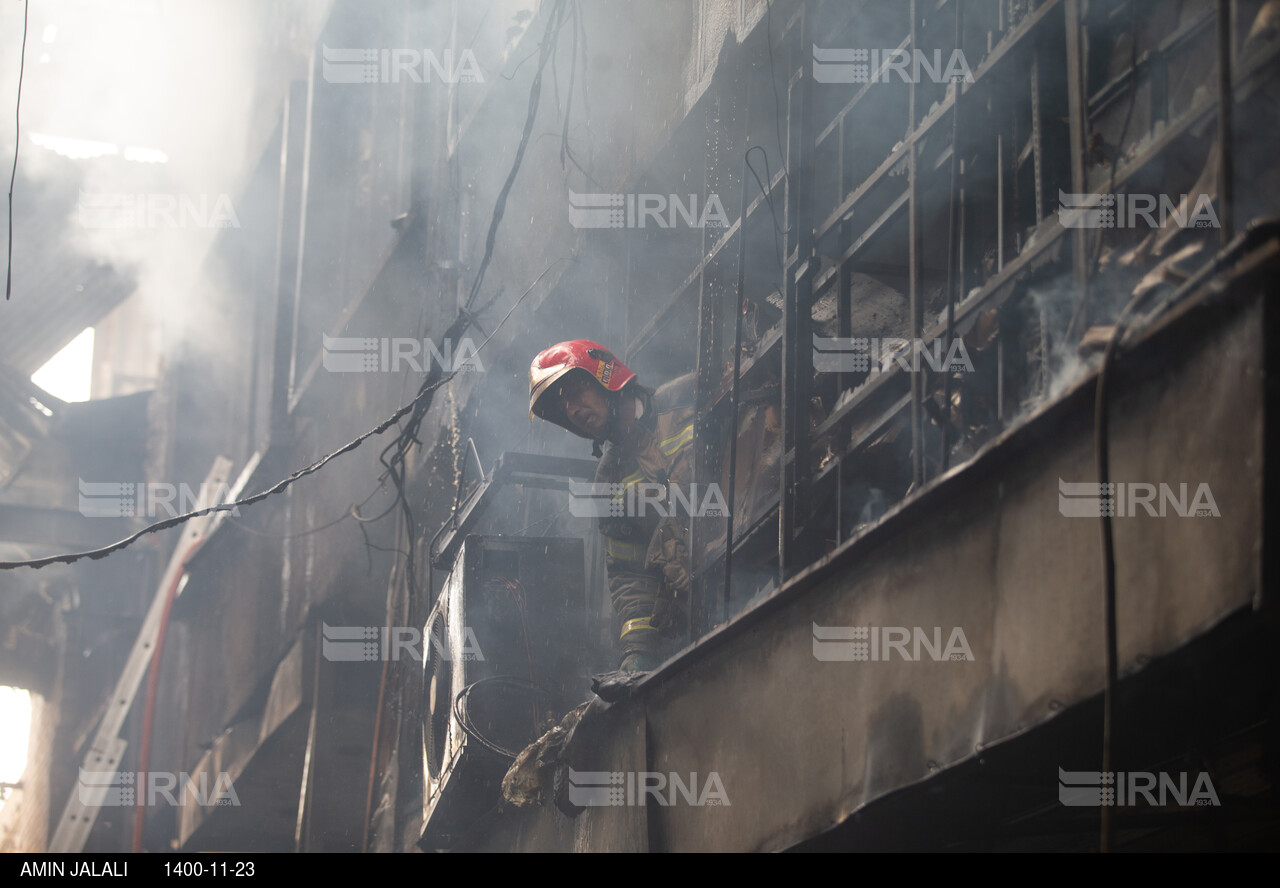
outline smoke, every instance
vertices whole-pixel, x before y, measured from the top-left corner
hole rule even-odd
[[[1097,367],[1099,351],[1095,350],[1081,357],[1081,333],[1069,334],[1080,308],[1081,295],[1073,274],[1068,272],[1044,281],[1029,285],[1017,308],[1020,341],[1016,347],[1028,358],[1025,367],[1026,376],[1019,387],[1021,404],[1006,426],[1011,427],[1020,423],[1044,404],[1056,399],[1085,379]],[[1094,277],[1089,298],[1094,325],[1109,325],[1128,297],[1121,282],[1104,273]]]
[[[1024,306],[1030,317],[1029,329],[1038,334],[1039,344],[1028,343],[1040,357],[1039,368],[1040,378],[1035,385],[1043,400],[1052,400],[1087,375],[1090,366],[1078,355],[1077,343],[1067,338],[1068,329],[1079,304],[1079,293],[1072,275],[1065,274],[1043,283],[1030,286],[1024,298]]]
[[[189,347],[207,319],[197,298],[203,262],[223,227],[245,226],[237,206],[245,181],[269,139],[290,77],[304,76],[311,43],[331,4],[298,0],[269,5],[246,0],[119,0],[108,5],[87,0],[49,0],[30,5],[22,88],[20,155],[15,214],[39,220],[40,231],[52,230],[64,256],[85,255],[136,279],[132,317],[151,328],[154,343],[162,352]],[[22,27],[21,4],[6,4],[2,26],[5,65],[0,80],[4,108],[14,108]],[[13,162],[14,116],[6,112],[0,134],[5,167]],[[15,226],[15,250],[21,251],[27,231]],[[39,299],[41,294],[27,291],[20,298]]]

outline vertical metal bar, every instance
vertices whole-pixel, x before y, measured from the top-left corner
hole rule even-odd
[[[1072,191],[1077,194],[1086,192],[1086,178],[1084,162],[1087,130],[1085,85],[1083,79],[1084,67],[1080,0],[1066,0],[1064,8],[1065,14],[1069,145]],[[1076,228],[1073,241],[1073,264],[1076,288],[1082,302],[1086,293],[1088,270],[1087,243],[1087,228]]]
[[[298,201],[298,230],[296,244],[296,256],[293,271],[294,280],[293,291],[294,306],[292,339],[289,364],[289,397],[292,402],[297,381],[298,350],[303,301],[302,292],[305,251],[306,224],[308,211],[309,181],[315,94],[316,65],[313,58],[308,75]]]
[[[845,461],[837,455],[833,471],[835,476],[835,504],[836,508],[835,523],[835,542],[837,546],[845,539],[844,515],[844,508],[845,490],[843,469]]]
[[[318,622],[314,627],[316,639],[313,649],[313,670],[311,686],[311,709],[306,746],[305,745],[295,830],[295,852],[306,852],[311,850],[311,825],[312,803],[315,773],[315,747],[318,725],[318,712],[320,701],[322,627]]]
[[[837,318],[837,337],[847,339],[852,337],[852,289],[850,279],[851,263],[842,263],[837,267],[836,296]],[[837,199],[842,201],[851,185],[849,172],[846,168],[847,161],[845,129],[846,117],[841,117],[838,127],[838,151],[837,160],[838,182]],[[846,221],[840,221],[836,227],[838,255],[843,255],[851,244],[851,225]],[[851,374],[842,371],[836,375],[837,396],[853,385]],[[841,494],[841,487],[837,485],[837,505]],[[837,532],[837,542],[841,538]]]
[[[813,371],[812,360],[811,285],[815,270],[811,217],[812,159],[813,143],[811,81],[802,75],[789,92],[787,179],[789,203],[793,211],[788,217],[789,240],[795,244],[794,261],[785,265],[783,288],[784,302],[782,361],[783,454],[779,528],[779,579],[784,582],[793,567],[802,566],[805,549],[796,534],[798,507],[807,500],[810,453],[809,394]],[[797,48],[801,57],[812,42],[813,7],[802,7],[798,28],[802,39],[798,48],[793,43],[788,70],[795,73]]]
[[[837,267],[835,287],[837,311],[837,336],[843,339],[852,338],[852,322],[853,300],[850,263],[842,263]],[[837,397],[845,390],[853,387],[852,374],[842,371],[836,375]],[[842,225],[838,237],[838,242],[841,255],[848,248],[851,237],[847,232],[847,227]]]
[[[1003,121],[997,133],[996,142],[996,211],[997,239],[996,253],[997,271],[1002,270],[1004,261],[1004,145],[1005,137]],[[1004,341],[1002,333],[998,333],[996,344],[996,417],[998,422],[1004,422],[1003,402],[1004,376]],[[1005,0],[995,0],[997,11],[997,41],[1003,36],[1005,29]],[[992,33],[988,31],[988,53],[993,46]],[[991,91],[988,87],[988,111],[990,114]],[[1068,4],[1074,0],[1067,0]]]
[[[798,81],[799,99],[798,151],[800,162],[797,179],[797,211],[794,224],[796,235],[797,257],[801,270],[795,282],[797,304],[795,366],[795,446],[796,460],[794,464],[797,514],[801,505],[811,502],[812,429],[810,411],[810,398],[814,375],[812,333],[813,282],[819,270],[813,235],[813,191],[816,150],[814,120],[815,97],[811,78],[802,76]],[[811,56],[811,47],[814,43],[818,3],[806,8],[801,24],[801,71],[812,71],[806,63]],[[814,550],[811,537],[800,541],[794,550],[800,557],[795,563],[802,568],[811,559]]]
[[[740,194],[741,215],[738,234],[739,246],[737,265],[735,328],[731,396],[730,442],[725,546],[724,581],[721,608],[721,619],[727,619],[730,612],[734,519],[739,418],[739,402],[742,337],[742,316],[745,303],[744,298],[747,209],[747,159],[744,152]]]
[[[1231,0],[1217,0],[1217,17],[1218,123],[1219,159],[1218,184],[1220,201],[1220,245],[1224,247],[1233,239],[1234,178],[1232,51],[1233,41],[1231,7]]]
[[[1041,92],[1040,53],[1038,48],[1033,48],[1032,52],[1030,76],[1031,124],[1030,137],[1032,141],[1033,180],[1033,189],[1035,204],[1033,222],[1038,225],[1045,213],[1045,204],[1043,190],[1044,182],[1042,100]]]
[[[951,151],[946,296],[947,302],[946,355],[950,355],[955,329],[955,290],[959,227],[957,218],[959,195],[959,110],[963,81],[958,75],[952,82],[953,93],[952,124],[952,147]],[[942,438],[941,470],[945,472],[949,467],[951,415],[951,396],[952,372],[948,365],[944,371]],[[954,49],[960,50],[962,38],[962,12],[959,0],[955,0]]]
[[[783,161],[787,172],[782,181],[785,188],[783,244],[784,248],[781,290],[783,301],[781,348],[781,405],[782,445],[780,470],[778,564],[778,584],[785,582],[792,553],[794,514],[793,487],[795,450],[793,413],[796,409],[795,381],[796,315],[794,292],[792,288],[789,261],[795,228],[794,221],[795,177],[798,173],[798,140],[794,131],[796,94],[791,85],[794,55],[787,52],[787,99],[785,129],[787,139]]]
[[[1002,422],[1005,418],[1004,407],[1004,386],[1005,364],[1005,347],[1003,334],[998,334],[997,339],[997,420]]]
[[[914,139],[916,124],[917,86],[913,77],[909,86],[908,166],[909,214],[908,248],[909,264],[909,296],[911,336],[914,343],[922,337],[923,321],[921,289],[920,200],[918,182],[918,149]],[[911,372],[911,423],[912,445],[911,452],[913,487],[918,490],[925,480],[923,445],[923,379],[921,362],[913,360]],[[919,49],[917,19],[917,0],[909,0],[910,24],[910,49],[913,54]]]
[[[711,421],[709,398],[722,376],[720,321],[723,292],[717,268],[707,265],[699,276],[699,315],[697,337],[695,420],[693,448],[693,479],[700,484],[720,468],[719,462],[710,456],[708,444],[715,436],[708,433]],[[712,593],[699,570],[705,535],[702,531],[702,522],[692,519],[689,526],[690,538],[687,542],[692,560],[694,597],[689,627],[691,642],[710,626],[713,608],[709,599]],[[706,193],[718,193],[721,150],[712,139],[705,158],[704,184]],[[710,132],[711,128],[728,120],[724,107],[726,96],[733,91],[722,86],[713,86],[717,93],[709,97],[713,103],[704,117],[704,127]],[[703,229],[702,256],[709,252],[707,229]]]
[[[1005,150],[1006,134],[1002,119],[996,147],[996,176],[997,232],[996,265],[997,274],[1004,269],[1005,227],[1005,206],[1006,202],[1005,185]],[[1004,335],[1002,330],[997,333],[996,392],[996,413],[998,422],[1004,420],[1004,400],[1003,396],[1005,367],[1004,352]]]
[[[852,337],[853,296],[851,282],[851,261],[838,265],[836,278],[837,337],[848,339]],[[835,539],[837,545],[844,540],[845,533],[843,516],[846,493],[844,481],[842,444],[837,444],[836,463],[834,470],[835,480]],[[841,116],[838,126],[838,151],[837,160],[838,182],[837,200],[842,200],[852,186],[850,182],[851,176],[847,167],[846,116]],[[842,256],[851,244],[851,227],[847,221],[841,221],[836,227],[838,254]],[[841,370],[836,377],[837,402],[844,391],[853,387],[852,375]]]
[[[1003,269],[1004,263],[1006,190],[1005,185],[1005,150],[1006,134],[1004,130],[1002,120],[1001,129],[997,136],[996,153],[996,221],[997,227],[996,268],[998,273]]]
[[[1004,120],[1008,135],[1005,158],[1007,174],[1006,205],[1006,255],[1010,260],[1018,255],[1021,249],[1022,232],[1025,222],[1020,216],[1022,191],[1019,161],[1023,143],[1019,126],[1020,122],[1016,104],[1021,97],[1012,86],[1001,94],[1004,104]]]
[[[967,195],[964,183],[968,170],[962,158],[959,162],[959,174],[960,182],[958,194],[957,225],[957,261],[956,265],[957,283],[957,299],[962,302],[967,293],[966,251],[967,237],[966,219]],[[961,396],[958,412],[958,433],[962,441],[968,427],[966,417],[967,399]]]
[[[276,440],[289,437],[287,427],[294,324],[296,273],[299,251],[303,151],[304,147],[308,83],[298,81],[291,84],[284,106],[282,130],[278,206],[275,281],[275,322],[271,387],[271,439]]]

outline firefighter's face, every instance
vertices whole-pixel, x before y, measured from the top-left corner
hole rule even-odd
[[[603,432],[608,420],[608,399],[603,389],[590,378],[574,372],[566,382],[561,392],[561,402],[567,417],[581,432],[595,438]]]

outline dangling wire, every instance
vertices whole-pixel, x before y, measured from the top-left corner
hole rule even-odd
[[[29,0],[24,0],[23,31],[21,47],[19,73],[15,106],[15,150],[8,197],[8,245],[5,300],[10,300],[12,285],[13,226],[13,196],[20,143],[20,107],[23,76],[25,65],[25,50],[27,37],[29,6]]]

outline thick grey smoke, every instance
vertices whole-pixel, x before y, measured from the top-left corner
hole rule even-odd
[[[221,227],[237,225],[237,197],[271,134],[289,78],[305,77],[311,46],[331,1],[262,4],[251,0],[118,0],[109,4],[83,0],[47,0],[30,4],[22,88],[19,184],[14,195],[19,216],[32,212],[54,224],[68,254],[85,254],[135,277],[138,287],[129,310],[132,321],[148,326],[160,351],[183,347],[202,320],[197,303],[203,261]],[[14,158],[14,114],[22,33],[22,3],[7,3],[0,15],[0,107],[0,157],[7,173]],[[71,204],[33,203],[51,192],[76,196]],[[103,223],[119,210],[131,215],[131,224],[116,226]],[[13,236],[20,264],[25,231],[17,229]]]

